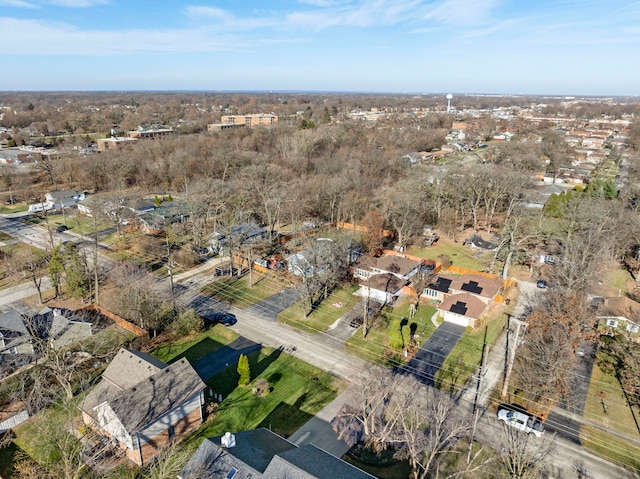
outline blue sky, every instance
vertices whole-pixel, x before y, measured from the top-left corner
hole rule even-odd
[[[233,0],[202,1],[154,0],[0,0],[0,59],[2,66],[0,90],[286,90],[375,92],[553,94],[576,95],[640,95],[640,1],[600,0]]]

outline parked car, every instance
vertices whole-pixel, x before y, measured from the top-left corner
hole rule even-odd
[[[56,228],[56,232],[61,233],[67,231],[69,228],[65,225],[61,225]]]
[[[547,287],[547,281],[543,279],[539,279],[537,283],[537,287],[541,289],[546,289]]]
[[[235,315],[231,313],[225,312],[216,312],[212,317],[213,323],[219,323],[224,325],[229,326],[233,325],[237,323],[237,319]]]
[[[532,434],[538,437],[542,437],[545,430],[543,423],[538,417],[529,413],[524,410],[504,406],[500,406],[497,412],[497,419],[512,427],[528,434]]]
[[[359,328],[363,323],[364,322],[362,317],[354,317],[350,322],[350,327],[355,328]]]

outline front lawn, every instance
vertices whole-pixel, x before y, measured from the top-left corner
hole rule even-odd
[[[249,278],[247,274],[241,277],[222,277],[210,283],[203,288],[201,292],[206,295],[216,299],[220,301],[228,303],[240,308],[245,308],[257,303],[275,294],[284,289],[284,285],[280,282],[267,275],[262,275],[254,272],[252,277],[253,283],[253,287],[249,288]]]
[[[217,324],[198,334],[180,338],[168,344],[160,346],[152,351],[151,354],[165,363],[169,364],[178,360],[185,356],[192,364],[199,359],[227,344],[238,338],[237,333],[220,324]]]
[[[336,397],[339,386],[334,377],[323,371],[278,350],[266,348],[248,356],[253,382],[247,387],[237,387],[239,377],[236,364],[229,367],[209,380],[207,384],[217,394],[222,394],[224,399],[219,408],[216,417],[200,427],[190,440],[221,435],[228,431],[237,432],[262,427],[267,427],[283,437],[288,437]],[[253,393],[253,387],[257,378],[264,378],[269,382],[270,390],[269,395],[261,395]]]
[[[363,326],[346,342],[345,347],[347,351],[370,362],[388,367],[397,365],[399,361],[403,361],[403,350],[409,346],[411,331],[415,332],[415,338],[421,346],[426,341],[436,328],[432,321],[432,317],[436,311],[434,307],[422,304],[418,307],[415,317],[402,323],[402,318],[409,318],[409,309],[411,301],[407,299],[402,304],[391,310],[385,308],[375,321],[367,336],[363,338]],[[394,349],[389,347],[390,327],[399,323],[393,320],[401,321],[402,342],[404,346]]]
[[[625,465],[636,470],[640,469],[640,447],[637,441],[639,437],[639,431],[636,421],[640,421],[640,408],[630,409],[621,386],[616,377],[600,369],[596,363],[593,368],[589,390],[583,416],[590,421],[600,426],[600,428],[585,426],[581,428],[580,433],[581,442],[584,447],[597,455],[613,462]],[[624,436],[628,436],[636,441],[627,441],[622,437],[616,435],[616,433]],[[599,356],[605,352],[598,351]]]
[[[338,287],[324,300],[315,308],[309,316],[304,317],[303,306],[299,301],[279,314],[277,320],[283,323],[305,332],[314,333],[326,331],[329,327],[343,315],[346,314],[361,301],[361,298],[354,296],[353,293],[358,289],[358,285],[354,284],[346,284]]]
[[[484,326],[475,331],[466,331],[447,357],[435,377],[435,382],[438,388],[450,391],[459,391],[464,385],[468,379],[477,369],[481,362],[485,331]],[[507,318],[506,314],[500,314],[491,318],[487,322],[487,345],[493,345],[497,338],[504,329],[506,324]]]

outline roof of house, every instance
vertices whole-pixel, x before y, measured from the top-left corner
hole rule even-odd
[[[450,286],[451,291],[462,291],[471,293],[480,296],[493,299],[502,287],[502,282],[498,280],[475,274],[465,274],[458,277],[454,278]]]
[[[478,319],[483,313],[487,305],[472,294],[468,293],[463,293],[459,294],[455,294],[448,297],[437,306],[437,309],[454,313],[474,319]]]
[[[8,333],[12,332],[14,333],[18,333],[18,335],[30,335],[25,325],[22,315],[16,311],[7,311],[7,312],[0,314],[0,332],[6,337],[9,335],[4,333]]]
[[[378,258],[367,256],[360,257],[356,266],[357,267],[363,269],[375,269],[403,276],[407,275],[423,263],[420,261],[412,260],[402,256],[392,255],[389,255]]]
[[[404,280],[390,273],[386,273],[380,274],[373,275],[366,281],[360,284],[365,285],[372,289],[389,293],[395,293],[400,290],[403,286],[407,284],[407,280]]]
[[[205,384],[187,360],[183,358],[168,366],[149,378],[143,380],[131,388],[121,391],[108,401],[111,408],[127,431],[131,433],[142,429],[172,409],[206,388]]]
[[[122,348],[116,355],[101,376],[106,379],[120,389],[127,389],[155,374],[159,371],[167,367],[167,364],[148,354],[133,350]]]
[[[122,348],[111,361],[109,365],[102,374],[103,380],[99,383],[87,395],[81,405],[81,409],[92,417],[95,417],[94,411],[94,407],[109,400],[114,397],[122,391],[133,387],[142,381],[152,376],[168,366],[166,364],[150,355],[137,351]]]
[[[312,444],[308,444],[282,453],[275,457],[265,472],[265,477],[277,479],[288,477],[303,477],[313,479],[334,479],[338,478],[359,479],[371,479],[373,476],[332,455]],[[297,475],[296,472],[301,473],[303,470],[306,474]]]
[[[455,277],[439,274],[434,279],[431,283],[428,284],[428,288],[432,290],[438,291],[444,293],[448,293],[451,285]]]
[[[184,479],[250,479],[316,479],[372,479],[372,476],[313,445],[297,446],[265,428],[260,428],[235,434],[235,447],[222,447],[222,436],[205,439],[181,472],[178,477]]]

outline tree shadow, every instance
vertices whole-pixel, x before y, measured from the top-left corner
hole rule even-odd
[[[170,364],[184,357],[191,363],[193,363],[199,359],[219,349],[225,345],[208,337],[206,337],[169,361]]]
[[[309,420],[313,416],[301,410],[302,405],[306,402],[307,393],[303,393],[292,406],[284,402],[280,402],[277,407],[272,410],[269,415],[265,417],[258,427],[264,427],[269,429],[286,438],[298,429]]]
[[[261,351],[253,353],[248,356],[252,380],[262,375],[265,370],[279,358],[282,353],[282,349],[275,349],[267,356],[261,356]]]

